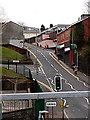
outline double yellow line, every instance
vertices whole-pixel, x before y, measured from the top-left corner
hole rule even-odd
[[[29,49],[27,48],[29,47],[25,47],[25,49],[31,53],[35,58],[35,60],[36,58],[41,67],[44,66],[42,64],[35,54]]]
[[[65,66],[60,63],[60,61],[56,60],[58,59],[51,54],[53,53],[49,53],[49,54],[60,66],[67,72],[74,77],[74,78],[79,79],[79,78],[69,71]]]

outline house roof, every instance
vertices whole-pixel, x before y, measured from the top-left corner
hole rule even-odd
[[[61,30],[57,35],[58,35],[63,32],[75,25],[89,18],[90,18],[90,17],[87,17],[85,18],[73,23],[69,26],[63,29],[62,28],[62,32]]]
[[[36,33],[36,31],[37,30],[25,30],[22,32],[27,33]],[[37,31],[38,34],[40,32],[38,31]]]

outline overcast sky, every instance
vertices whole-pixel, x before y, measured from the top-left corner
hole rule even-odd
[[[43,23],[47,29],[47,26],[48,28],[50,24],[56,25],[57,24],[71,24],[77,21],[81,14],[83,14],[83,5],[85,0],[0,0],[0,4],[6,11],[6,13],[10,19],[11,20],[15,22],[19,22],[20,21],[25,23],[25,25],[27,25],[31,27],[38,27],[40,28]]]

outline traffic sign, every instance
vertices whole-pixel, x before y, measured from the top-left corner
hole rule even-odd
[[[19,63],[19,60],[13,60],[14,63]]]
[[[46,102],[46,106],[49,107],[55,107],[56,106],[56,102],[52,102],[54,101],[50,102]]]

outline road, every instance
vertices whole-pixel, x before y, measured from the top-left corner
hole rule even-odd
[[[41,63],[42,64],[42,68],[41,66],[40,68],[42,72],[42,74],[37,73],[39,74],[38,75],[33,74],[33,76],[36,80],[37,79],[46,84],[53,89],[54,89],[54,85],[53,81],[54,77],[56,74],[57,73],[61,74],[63,77],[63,91],[81,91],[86,90],[86,91],[88,90],[90,86],[86,86],[88,85],[82,83],[76,76],[71,74],[70,72],[65,70],[65,68],[60,65],[50,56],[50,52],[52,52],[51,50],[43,49],[38,47],[37,49],[35,46],[30,45],[29,47],[30,51],[32,51],[37,57]],[[65,114],[69,119],[72,118],[81,118],[83,119],[88,118],[89,108],[90,102],[89,104],[88,98],[71,98],[73,99],[67,98],[65,101],[67,102],[65,103],[69,105],[69,107],[65,109]]]
[[[27,45],[29,50],[34,53],[37,57],[38,62],[39,60],[40,65],[25,65],[25,68],[24,67],[20,65],[20,67],[18,64],[18,69],[16,70],[20,73],[24,74],[27,76],[29,75],[28,69],[30,69],[32,73],[34,79],[35,79],[45,84],[51,88],[53,91],[54,89],[54,84],[53,80],[56,73],[59,73],[63,78],[63,90],[61,91],[83,91],[83,90],[87,91],[90,87],[79,80],[78,77],[77,77],[71,73],[65,68],[60,64],[59,64],[57,60],[51,57],[50,53],[54,51],[46,49],[44,49],[39,47],[37,48],[34,46],[29,44],[25,44]],[[84,120],[86,118],[88,118],[88,116],[90,108],[89,109],[90,104],[88,100],[88,98],[69,98],[65,99],[63,98],[67,106],[68,104],[68,108],[65,108],[64,111],[65,117],[69,118],[69,120],[71,120],[73,118],[80,118]],[[54,107],[54,118],[56,114],[56,117],[61,117],[62,115],[61,110],[59,106],[60,100],[53,99],[55,100],[46,100],[49,101],[56,101],[58,106],[59,107]],[[52,108],[46,108],[49,112],[52,118]],[[45,87],[41,86],[44,91],[50,91]],[[11,69],[15,70],[15,66],[11,66],[10,64],[10,69]],[[23,71],[24,68],[25,70],[25,73]],[[37,67],[38,69],[38,74],[37,71]],[[36,62],[35,60],[34,63]]]

